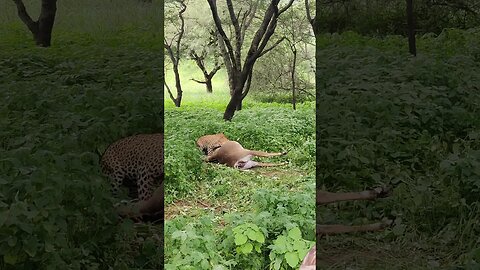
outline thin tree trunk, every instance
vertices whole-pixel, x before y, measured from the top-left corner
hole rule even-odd
[[[181,52],[181,41],[183,37],[185,29],[185,23],[184,19],[183,14],[186,11],[187,7],[183,0],[177,0],[176,2],[180,4],[180,9],[178,13],[178,16],[181,22],[179,31],[176,35],[176,40],[175,53],[172,47],[173,39],[169,44],[164,37],[164,46],[168,53],[169,57],[172,62],[173,66],[173,70],[175,77],[175,85],[177,92],[177,97],[175,98],[171,93],[170,89],[168,89],[172,100],[176,107],[180,107],[183,93],[181,85],[181,81],[179,73],[179,68],[178,70],[181,55],[180,50]]]
[[[292,46],[293,57],[292,66],[291,78],[292,82],[291,88],[292,92],[292,102],[293,110],[296,110],[296,94],[295,75],[295,71],[297,55],[297,51],[294,44]]]
[[[213,87],[212,80],[211,78],[206,76],[205,79],[205,81],[200,81],[192,78],[192,80],[200,84],[205,84],[206,86],[207,93],[212,93],[213,91]]]
[[[230,92],[230,96],[232,96],[234,91],[233,72],[233,68],[232,63],[229,57],[229,56],[224,40],[222,36],[219,32],[220,31],[216,30],[216,33],[220,51],[222,55],[222,57],[224,61],[224,65],[226,69],[228,78],[229,88]]]
[[[57,8],[56,5],[57,0],[42,0],[41,5],[41,11],[39,17],[37,21],[33,21],[33,20],[28,13],[22,0],[14,0],[17,8],[17,12],[19,17],[22,21],[28,28],[32,34],[37,46],[46,47],[51,46],[51,40],[53,27]]]
[[[173,100],[176,107],[180,107],[181,105],[182,98],[183,94],[181,83],[178,66],[178,60],[174,60],[176,61],[173,61],[173,69],[175,77],[175,84],[177,92],[177,97]]]
[[[177,97],[175,101],[175,105],[176,107],[180,107],[181,106],[181,102],[183,94],[182,88],[181,86],[180,77],[178,69],[178,65],[175,65],[174,68],[175,78],[177,93]]]
[[[221,65],[219,65],[215,60],[215,66],[213,70],[209,73],[206,68],[205,63],[206,52],[204,52],[200,55],[199,55],[194,51],[196,50],[191,50],[190,55],[202,72],[205,81],[200,81],[195,79],[191,79],[194,81],[201,84],[205,84],[206,85],[207,93],[212,93],[213,91],[212,79],[217,72],[221,69]]]
[[[416,45],[415,30],[414,13],[413,4],[413,0],[406,0],[407,8],[407,15],[408,35],[409,51],[412,55],[416,56]]]

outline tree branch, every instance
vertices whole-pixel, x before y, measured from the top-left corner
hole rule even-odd
[[[248,51],[244,66],[250,63],[254,63],[257,58],[261,52],[259,45],[263,38],[264,43],[268,41],[269,36],[266,35],[266,32],[271,24],[275,16],[278,12],[277,1],[272,1],[271,3],[265,12],[264,18],[261,24],[255,34],[252,40],[251,45]]]
[[[238,21],[238,17],[235,14],[234,8],[233,5],[232,0],[226,0],[229,14],[231,22],[234,27],[236,44],[235,58],[234,59],[237,66],[238,67],[240,67],[241,63],[241,48],[242,44],[241,29]]]
[[[180,17],[181,22],[181,26],[178,38],[177,40],[176,57],[178,60],[180,57],[180,50],[181,40],[183,36],[185,29],[185,22],[183,17],[183,13],[185,12],[187,7],[184,2],[183,0],[177,0],[177,2],[181,5],[181,9],[178,14],[179,19]]]
[[[317,97],[315,95],[311,93],[306,90],[301,88],[297,88],[297,90],[306,94],[314,98]]]
[[[210,78],[211,78],[221,69],[221,65],[217,65],[210,73],[208,76]]]
[[[22,0],[13,0],[15,3],[17,8],[17,12],[19,17],[22,21],[28,28],[34,34],[38,32],[38,22],[36,22],[32,19],[28,13],[24,4]]]
[[[275,28],[276,28],[278,16],[279,15],[278,10],[275,6],[273,17],[271,19],[265,32],[265,34],[258,48],[257,54],[258,58],[259,56],[263,51],[268,43],[268,42],[270,38],[274,33]]]
[[[242,94],[242,100],[246,97],[250,89],[252,78],[253,69],[251,69],[248,75],[247,81]]]
[[[206,81],[200,81],[193,78],[191,78],[191,80],[201,84],[206,84]]]
[[[256,4],[250,3],[249,11],[245,12],[244,18],[242,20],[242,40],[244,39],[246,32],[246,30],[250,25],[252,21],[255,16],[259,0],[258,0],[254,3]]]
[[[318,28],[317,15],[312,16],[310,8],[309,1],[307,0],[305,0],[305,4],[307,19],[311,25],[315,35],[318,34]]]
[[[216,4],[216,0],[208,0],[209,5],[211,10],[215,25],[217,29],[219,35],[221,36],[222,40],[227,48],[227,52],[231,60],[235,60],[234,51],[232,45],[225,32],[222,26],[221,21],[219,17],[217,8]],[[237,69],[237,66],[235,62],[231,62],[232,65],[234,69]]]
[[[259,56],[260,57],[267,53],[273,49],[278,45],[284,40],[287,38],[284,35],[283,37],[275,42],[272,46],[267,49],[263,50]]]
[[[293,4],[294,0],[290,0],[288,4],[287,2],[287,5],[283,7],[283,8],[279,10],[278,15],[278,16],[280,15],[288,9]]]
[[[170,45],[166,42],[164,42],[164,45],[167,50],[169,57],[174,65],[177,61],[174,55],[174,53]]]
[[[170,88],[166,82],[164,80],[164,84],[166,87],[170,97],[175,104],[175,102],[176,100],[172,93]]]

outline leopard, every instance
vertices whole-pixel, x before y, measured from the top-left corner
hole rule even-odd
[[[204,161],[209,162],[216,162],[235,168],[242,170],[246,170],[257,167],[265,167],[280,166],[288,164],[288,162],[278,163],[273,163],[257,162],[252,160],[253,156],[264,157],[282,156],[287,154],[287,152],[267,153],[267,152],[251,150],[243,148],[241,144],[236,141],[229,140],[222,132],[217,134],[209,135],[204,135],[197,140],[196,144],[205,155]]]
[[[108,146],[101,158],[101,166],[102,172],[111,180],[111,189],[114,196],[118,196],[119,191],[122,185],[127,186],[129,190],[129,196],[140,201],[146,201],[151,198],[156,186],[163,182],[164,172],[163,156],[164,152],[164,138],[163,133],[156,133],[154,134],[139,134],[123,138],[116,141]]]
[[[205,135],[199,138],[196,142],[197,147],[206,155],[209,156],[217,149],[221,147],[224,143],[228,142],[230,140],[223,134],[225,133],[219,133],[217,134],[209,135]]]

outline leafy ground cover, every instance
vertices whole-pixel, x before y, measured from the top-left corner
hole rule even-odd
[[[250,99],[246,100],[242,111],[237,112],[232,122],[222,121],[223,110],[228,100],[225,73],[220,73],[215,77],[213,94],[207,94],[203,85],[187,82],[189,76],[194,77],[198,72],[185,64],[183,75],[185,94],[183,104],[180,108],[175,108],[171,100],[165,99],[165,145],[166,201],[165,248],[166,269],[266,269],[285,269],[298,268],[299,262],[314,242],[315,148],[315,115],[313,103],[304,103],[294,112],[288,104],[263,103]],[[221,165],[203,163],[201,153],[194,144],[199,136],[223,132],[231,139],[239,141],[246,148],[275,152],[289,150],[287,156],[268,159],[273,162],[290,161],[286,167],[262,168],[244,172]],[[174,79],[167,71],[166,78],[168,83]]]
[[[0,34],[0,152],[0,269],[103,269],[160,268],[163,253],[162,243],[157,237],[161,231],[157,226],[135,225],[128,221],[121,221],[116,217],[108,183],[99,170],[97,150],[101,152],[114,140],[133,134],[158,132],[162,130],[162,66],[160,61],[162,53],[156,33],[119,26],[106,32],[87,32],[62,24],[60,19],[58,27],[54,31],[54,45],[47,49],[34,47],[31,38],[24,26],[17,22],[1,23]],[[60,9],[65,7],[62,2]]]
[[[357,190],[378,185],[392,183],[397,185],[392,198],[370,203],[341,204],[334,208],[322,209],[319,215],[326,222],[360,223],[392,214],[397,217],[395,226],[382,234],[331,237],[321,240],[321,263],[327,269],[433,269],[478,269],[480,261],[479,189],[480,185],[480,119],[479,115],[480,93],[480,72],[478,38],[478,30],[467,31],[447,30],[437,37],[429,35],[419,38],[419,55],[415,58],[408,55],[405,38],[389,37],[382,39],[369,38],[350,33],[320,37],[318,41],[317,78],[320,87],[317,94],[317,128],[319,163],[317,170],[319,184],[329,190]]]

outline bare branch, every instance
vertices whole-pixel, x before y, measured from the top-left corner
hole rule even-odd
[[[262,22],[260,26],[256,32],[252,40],[251,45],[247,54],[248,56],[245,65],[249,64],[253,64],[258,57],[261,52],[261,48],[258,47],[262,39],[265,46],[268,41],[269,37],[274,33],[267,35],[266,33],[269,29],[272,30],[275,28],[276,22],[276,14],[278,14],[278,8],[273,0],[269,6],[266,11]],[[273,29],[271,28],[273,25]]]
[[[277,10],[275,8],[275,12],[272,18],[269,23],[264,36],[258,48],[257,55],[259,56],[265,48],[270,38],[274,33],[275,28],[276,28],[278,16]]]
[[[217,8],[216,4],[216,0],[208,0],[208,1],[217,30],[219,35],[221,36],[222,40],[227,48],[227,52],[231,60],[235,59],[234,52],[232,45],[225,32],[222,26],[221,21],[219,17]],[[232,66],[236,69],[237,69],[237,65],[233,62],[232,61]]]
[[[201,84],[206,84],[206,81],[200,81],[193,78],[191,78],[191,80]]]
[[[294,0],[290,0],[288,4],[286,6],[279,10],[278,15],[278,16],[280,15],[288,9],[293,4]]]
[[[242,94],[242,100],[246,97],[250,89],[252,78],[253,69],[251,69],[248,75],[247,81]]]
[[[185,28],[185,22],[183,17],[183,13],[185,12],[187,7],[184,2],[183,0],[177,0],[177,2],[181,5],[181,9],[178,14],[179,19],[180,17],[181,23],[181,28],[177,39],[176,50],[176,58],[179,59],[180,57],[180,47],[182,38],[184,34]]]
[[[234,8],[233,5],[232,0],[226,0],[227,4],[228,11],[229,13],[230,19],[234,28],[235,34],[236,45],[235,58],[234,58],[236,65],[240,70],[241,60],[241,50],[242,42],[241,29],[238,21],[238,17],[235,14]]]
[[[221,68],[221,65],[216,65],[214,69],[210,72],[209,76],[210,78],[214,76]]]
[[[267,49],[266,49],[260,53],[259,57],[260,57],[267,53],[273,49],[278,45],[284,40],[287,38],[285,36],[275,42],[272,46]]]
[[[316,97],[315,95],[302,88],[297,88],[295,89],[306,94],[314,98]]]
[[[168,43],[164,42],[164,45],[167,50],[169,57],[173,64],[174,62],[174,65],[177,61],[174,55],[174,53],[171,47]]]
[[[175,104],[175,100],[176,100],[172,93],[170,88],[166,82],[165,80],[164,83],[164,84],[166,87],[170,97]]]
[[[19,16],[22,21],[28,28],[32,33],[34,33],[38,31],[38,22],[36,22],[32,19],[28,13],[24,4],[22,0],[12,0],[15,2],[17,9],[18,16]]]
[[[257,7],[258,7],[259,0],[258,0],[254,3],[256,4],[251,3],[249,8],[248,13],[245,13],[246,20],[242,23],[242,39],[244,39],[246,32],[246,30],[250,25],[252,21],[255,16]]]

